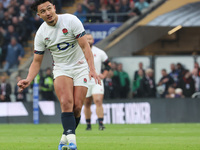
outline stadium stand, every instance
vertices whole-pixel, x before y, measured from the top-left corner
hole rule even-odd
[[[114,22],[122,22],[123,24],[116,30],[103,40],[95,45],[103,49],[107,52],[108,56],[118,63],[122,63],[125,71],[127,72],[130,78],[130,88],[132,87],[133,81],[133,72],[135,71],[140,60],[139,59],[135,62],[131,69],[128,64],[133,63],[133,61],[121,56],[145,55],[149,55],[141,60],[145,63],[145,69],[152,68],[154,72],[156,84],[161,77],[160,70],[164,68],[158,64],[166,63],[165,68],[169,72],[170,63],[174,63],[176,64],[180,62],[188,69],[192,71],[194,62],[196,61],[200,63],[199,59],[192,56],[188,59],[187,64],[177,57],[175,56],[166,57],[167,61],[162,62],[163,58],[151,57],[156,54],[198,54],[199,49],[199,37],[200,33],[198,17],[199,19],[199,11],[198,7],[200,6],[199,0],[182,0],[180,3],[175,0],[168,1],[162,0],[147,1],[149,6],[140,11],[136,9],[136,1],[130,0],[99,0],[101,1],[93,0],[68,0],[70,1],[55,0],[54,2],[60,13],[65,13],[65,12],[73,14],[77,11],[77,6],[81,4],[81,8],[87,13],[79,15],[86,17],[86,21],[81,21],[84,23],[93,22],[99,24],[108,24]],[[5,58],[5,43],[9,43],[3,38],[7,33],[7,29],[8,25],[13,24],[19,33],[23,28],[29,34],[24,37],[30,37],[19,40],[25,49],[25,55],[21,60],[17,72],[13,72],[9,78],[9,81],[13,88],[16,83],[16,78],[19,74],[22,77],[26,76],[28,69],[33,58],[33,40],[36,30],[41,23],[41,20],[35,15],[30,12],[28,8],[32,0],[26,0],[22,1],[18,0],[11,0],[9,7],[8,0],[3,3],[0,2],[0,30],[1,62],[4,62]],[[51,57],[49,51],[45,55],[47,61],[43,62],[42,66],[42,70],[44,70],[48,67],[52,67]],[[91,14],[89,10],[91,6],[98,8],[98,14],[96,11],[93,15],[97,18],[102,17],[96,21],[91,21]],[[168,31],[179,25],[181,30],[169,36]],[[1,65],[0,73],[4,74],[3,70]],[[120,8],[119,13],[113,11]],[[32,22],[32,27],[26,24]],[[127,97],[132,97],[131,92]],[[131,57],[130,59],[135,59],[138,57]],[[58,7],[62,4],[62,8]],[[118,58],[120,55],[122,59]],[[17,24],[16,22],[22,22]]]

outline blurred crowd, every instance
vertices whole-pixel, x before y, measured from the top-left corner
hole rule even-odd
[[[33,83],[34,85],[33,81],[30,86],[21,92],[19,92],[19,87],[17,86],[18,80],[19,82],[22,78],[22,77],[18,75],[16,78],[16,80],[14,88],[11,87],[11,83],[8,82],[7,77],[8,76],[3,75],[2,77],[1,75],[0,88],[0,102],[23,101],[21,102],[32,101],[33,89]],[[35,84],[36,82],[39,86],[39,100],[45,100],[56,101],[57,99],[54,93],[53,78],[52,73],[52,69],[50,68],[46,68],[46,70],[41,70],[39,74],[36,77],[36,79]],[[31,97],[27,97],[30,95],[31,95]]]
[[[75,13],[74,13],[83,23],[87,23],[94,22],[92,23],[98,22],[102,22],[106,23],[111,22],[123,22],[132,17],[141,15],[142,10],[148,7],[149,5],[153,0],[84,0],[84,2],[82,3],[77,4],[77,9]]]
[[[193,94],[200,91],[200,68],[198,63],[196,61],[194,64],[194,67],[192,71],[190,71],[184,67],[181,63],[173,64],[173,62],[170,66],[171,71],[169,73],[165,70],[167,69],[162,69],[161,72],[162,77],[161,78],[157,84],[157,88],[159,96],[165,98],[175,98],[192,97]]]
[[[187,68],[186,70],[181,63],[173,64],[173,62],[170,66],[171,71],[168,73],[164,67],[161,71],[162,76],[157,84],[154,77],[154,73],[153,69],[149,68],[145,70],[142,62],[138,64],[138,70],[134,72],[133,77],[133,81],[131,85],[130,79],[127,73],[123,71],[122,64],[120,63],[118,64],[112,61],[112,68],[109,73],[108,77],[104,79],[105,93],[105,99],[128,98],[177,98],[192,97],[193,93],[200,92],[200,70],[199,63],[195,62],[193,70],[190,72]],[[129,87],[132,85],[132,88]]]
[[[30,9],[30,4],[34,1],[32,0],[0,0],[0,67],[4,69],[4,72],[7,72],[8,75],[10,75],[9,69],[17,69],[21,59],[24,55],[24,49],[23,47],[27,45],[27,40],[30,39],[32,32],[36,30],[40,25],[42,21],[38,16],[33,14]]]

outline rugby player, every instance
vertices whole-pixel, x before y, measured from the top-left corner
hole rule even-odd
[[[104,90],[103,79],[107,76],[108,72],[110,69],[110,62],[109,62],[107,54],[102,50],[98,48],[95,46],[93,46],[94,42],[93,36],[90,34],[86,34],[87,40],[91,48],[93,55],[94,59],[94,63],[96,71],[98,75],[101,80],[101,85],[97,84],[96,85],[94,80],[90,80],[88,83],[88,89],[86,97],[84,104],[84,110],[87,126],[86,130],[91,130],[91,109],[90,109],[93,99],[95,106],[96,104],[96,112],[98,119],[99,126],[99,130],[104,130],[105,128],[103,124],[103,119],[104,115],[102,103],[103,103],[104,94]],[[106,65],[105,66],[103,73],[101,73],[102,64]]]
[[[37,12],[37,15],[45,21],[40,27],[36,33],[34,41],[34,57],[30,67],[29,72],[26,78],[18,82],[18,86],[20,87],[21,91],[30,85],[31,82],[39,72],[45,50],[49,50],[53,57],[54,65],[53,69],[54,81],[54,86],[56,94],[60,102],[61,110],[62,110],[61,119],[64,131],[61,138],[58,150],[77,150],[75,131],[76,128],[79,123],[81,110],[87,91],[87,83],[89,79],[94,78],[96,84],[101,84],[100,80],[95,70],[94,63],[94,59],[89,45],[87,39],[85,35],[85,31],[83,26],[79,19],[75,16],[70,14],[64,14],[58,15],[56,12],[55,5],[53,5],[52,0],[35,0],[31,7],[33,11]]]

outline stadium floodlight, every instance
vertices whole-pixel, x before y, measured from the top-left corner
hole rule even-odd
[[[183,26],[179,25],[169,31],[168,32],[169,36],[170,35],[181,29],[182,27]]]

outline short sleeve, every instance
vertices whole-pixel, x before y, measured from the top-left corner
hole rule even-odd
[[[82,23],[81,22],[75,15],[72,20],[72,24],[71,25],[72,31],[76,39],[81,37],[85,35],[85,30]]]
[[[34,40],[34,49],[36,54],[43,54],[45,50],[45,45],[42,38],[42,35],[37,32]]]
[[[102,62],[106,62],[104,61],[108,60],[108,57],[106,53],[102,50],[102,55],[101,53],[102,57]]]

